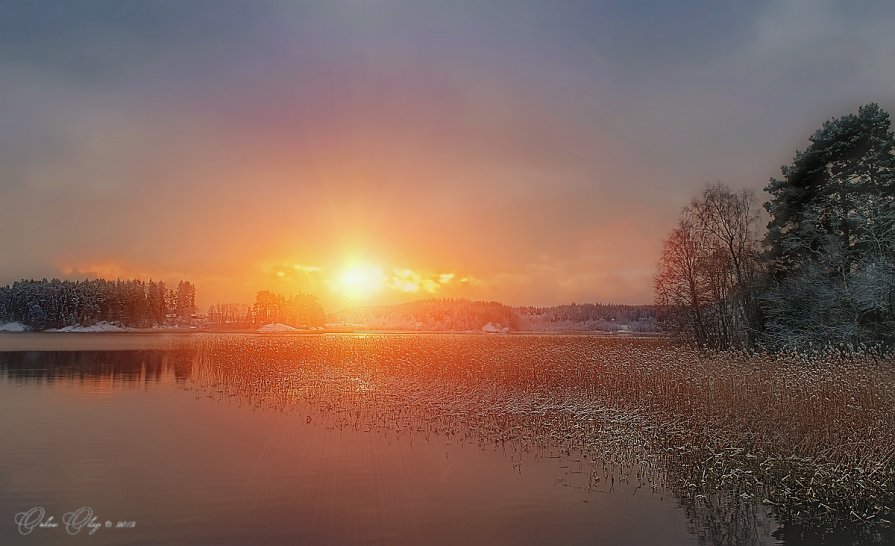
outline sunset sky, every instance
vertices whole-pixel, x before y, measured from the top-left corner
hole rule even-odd
[[[314,293],[330,311],[343,306],[445,296],[542,305],[575,302],[649,303],[660,244],[684,203],[709,182],[721,181],[735,188],[761,189],[823,121],[873,101],[895,111],[895,13],[892,2],[760,1],[650,2],[459,2],[65,1],[0,1],[0,285],[24,277],[136,277],[195,282],[202,310],[214,302],[250,302],[258,289]]]

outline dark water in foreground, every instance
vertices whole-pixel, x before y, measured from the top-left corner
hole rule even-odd
[[[238,397],[220,397],[195,387],[192,366],[165,358],[160,350],[121,350],[128,345],[117,336],[115,351],[86,350],[79,340],[75,351],[0,352],[0,544],[695,544],[704,533],[674,497],[617,482],[594,481],[595,467],[572,454],[561,455],[547,450],[525,451],[514,445],[481,447],[478,443],[450,436],[344,429],[330,427],[320,408],[298,405],[287,412],[261,407]],[[37,528],[24,537],[15,522],[16,514],[41,506],[59,527]],[[65,532],[64,515],[82,508],[92,511],[100,526],[92,536],[86,527],[73,537]],[[146,347],[147,341],[135,337],[134,347]],[[772,545],[771,526],[763,541]]]

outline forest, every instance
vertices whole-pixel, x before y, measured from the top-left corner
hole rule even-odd
[[[168,289],[164,282],[133,280],[108,280],[100,279],[77,281],[53,279],[22,280],[0,288],[0,323],[17,322],[36,330],[55,329],[71,326],[90,325],[102,322],[116,323],[129,327],[148,327],[188,323],[196,311],[196,290],[194,285],[187,281],[180,281],[175,289]]]
[[[889,114],[876,104],[861,106],[857,113],[829,120],[810,137],[807,148],[796,152],[791,163],[782,167],[780,178],[771,178],[765,190],[771,198],[763,205],[769,219],[765,230],[759,229],[760,210],[751,191],[736,192],[721,184],[711,185],[682,210],[678,223],[665,239],[654,288],[662,328],[698,346],[744,349],[820,349],[831,347],[859,350],[870,347],[891,348],[895,342],[895,144]]]
[[[547,332],[554,331],[591,331],[614,332],[622,331],[641,332],[657,332],[656,308],[652,305],[586,304],[572,304],[544,307],[523,306],[514,308],[521,318],[521,330]]]
[[[252,328],[262,324],[281,323],[297,326],[319,326],[323,324],[325,316],[317,297],[299,293],[289,297],[267,291],[258,292],[254,304],[219,304],[211,306],[206,316],[198,315],[196,304],[196,288],[190,281],[180,281],[175,289],[168,289],[164,282],[144,281],[138,279],[113,281],[101,279],[77,281],[53,279],[22,280],[0,288],[0,323],[20,323],[32,330],[39,331],[76,326],[88,326],[104,322],[132,328],[199,326],[221,329]]]

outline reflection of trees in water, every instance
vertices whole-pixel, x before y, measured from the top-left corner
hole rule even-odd
[[[764,507],[749,499],[738,498],[729,492],[712,492],[705,495],[701,494],[695,497],[678,494],[691,525],[691,531],[701,544],[755,544],[768,543],[774,531],[778,526]]]
[[[870,528],[857,525],[827,529],[820,535],[816,530],[783,520],[784,515],[776,513],[752,499],[745,499],[730,491],[716,491],[703,495],[679,495],[683,507],[691,524],[691,531],[702,544],[754,544],[775,542],[793,546],[830,545],[892,544],[895,539],[890,529]]]
[[[181,349],[173,351],[158,350],[92,351],[46,351],[0,352],[0,373],[13,383],[110,383],[115,385],[132,386],[159,383],[168,374],[178,382],[185,382],[191,375],[193,352]]]
[[[695,440],[689,448],[673,455],[666,463],[671,488],[685,510],[700,541],[709,544],[751,544],[772,537],[789,545],[835,544],[840,545],[895,544],[895,531],[889,523],[864,520],[853,513],[851,519],[838,513],[819,514],[807,500],[800,500],[804,512],[795,511],[789,506],[778,505],[769,500],[773,488],[788,490],[782,483],[801,482],[820,491],[825,487],[838,488],[837,494],[846,495],[853,492],[848,483],[832,484],[824,483],[822,471],[797,459],[780,461],[769,458],[757,465],[766,469],[763,474],[749,470],[754,467],[749,455],[738,449],[729,449],[724,452],[712,451],[709,441]],[[884,504],[887,493],[881,490],[876,496],[866,492],[873,485],[868,481],[864,495],[878,502],[876,509],[886,517],[891,518],[891,509]],[[853,496],[854,510],[859,512],[865,499]],[[666,440],[666,445],[675,444],[674,440]]]

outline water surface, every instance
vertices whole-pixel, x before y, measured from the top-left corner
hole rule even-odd
[[[0,336],[0,358],[0,543],[7,544],[539,544],[694,544],[711,535],[710,522],[695,522],[674,496],[603,475],[600,465],[573,453],[514,442],[486,442],[454,432],[420,432],[406,427],[340,426],[340,409],[300,400],[287,405],[266,403],[206,380],[213,362],[200,363],[165,349],[172,340],[163,336],[76,335],[30,336]],[[20,534],[14,515],[40,506],[60,524],[58,528],[36,528],[28,537]],[[83,507],[93,510],[101,527],[91,537],[86,528],[72,537],[64,530],[63,515]],[[25,351],[29,342],[54,351]],[[764,542],[773,543],[769,533],[759,530]],[[115,529],[119,521],[135,526]]]

